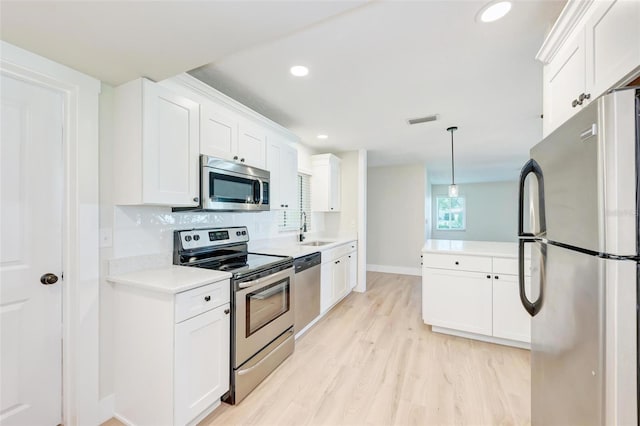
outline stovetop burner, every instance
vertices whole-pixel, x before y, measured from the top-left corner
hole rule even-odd
[[[293,257],[249,253],[247,245],[249,237],[246,227],[235,227],[231,228],[215,228],[174,231],[174,264],[230,272],[236,280],[255,274],[259,274],[272,269],[283,269],[292,265]]]

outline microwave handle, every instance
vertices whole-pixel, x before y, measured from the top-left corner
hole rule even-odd
[[[259,179],[258,180],[260,186],[259,191],[259,200],[258,204],[261,205],[263,204],[264,182],[263,184],[263,181]]]

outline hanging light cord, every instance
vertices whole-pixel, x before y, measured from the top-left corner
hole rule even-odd
[[[454,129],[452,129],[450,130],[451,134],[451,153],[452,173],[452,185],[455,185],[454,170],[454,150],[453,133]]]
[[[452,174],[452,185],[455,185],[454,163],[454,147],[453,132],[457,130],[458,128],[457,126],[453,126],[446,129],[451,133],[451,154]]]

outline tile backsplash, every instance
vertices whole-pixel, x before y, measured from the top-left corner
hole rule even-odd
[[[170,208],[151,206],[115,206],[113,221],[113,256],[119,258],[171,252],[173,248],[173,230],[208,227],[247,226],[251,240],[263,239],[288,234],[295,234],[295,231],[279,232],[277,217],[278,211],[258,212],[243,212],[239,213],[229,212],[172,212]]]

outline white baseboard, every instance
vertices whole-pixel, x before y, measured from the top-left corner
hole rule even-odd
[[[387,265],[381,265],[367,264],[367,271],[388,273],[392,273],[406,275],[421,276],[421,268],[403,267]]]
[[[99,416],[99,425],[114,417],[115,405],[115,398],[114,394],[110,394],[99,401],[99,407],[100,411]]]
[[[436,333],[440,333],[445,334],[476,340],[508,346],[517,347],[523,349],[531,349],[531,343],[500,338],[473,333],[436,326],[431,325],[432,331]]]

